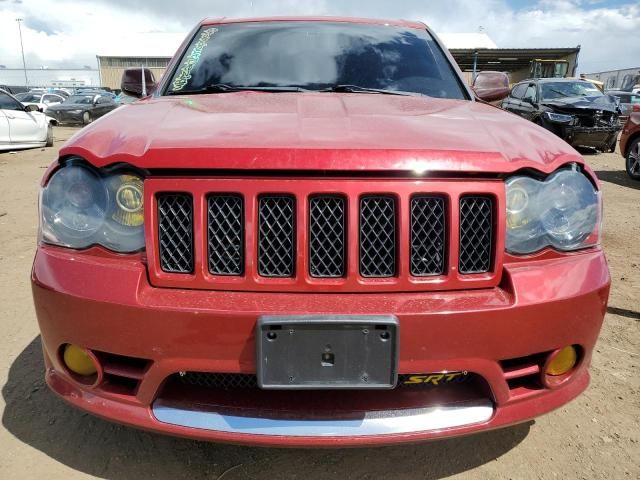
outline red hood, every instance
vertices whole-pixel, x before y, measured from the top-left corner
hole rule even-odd
[[[98,167],[124,161],[141,168],[253,169],[380,171],[392,170],[419,171],[511,172],[526,166],[547,172],[568,161],[583,162],[579,154],[559,138],[532,123],[493,107],[475,102],[418,97],[364,94],[239,92],[235,93],[151,98],[120,108],[76,134],[61,150],[61,156],[80,155]]]

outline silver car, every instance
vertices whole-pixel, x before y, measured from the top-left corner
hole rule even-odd
[[[632,112],[640,112],[640,93],[635,93],[628,91],[612,90],[608,90],[604,93],[606,94],[614,96],[618,99],[620,103],[621,113],[621,120],[623,124]]]

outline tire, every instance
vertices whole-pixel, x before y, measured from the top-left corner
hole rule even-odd
[[[625,165],[627,174],[631,179],[640,181],[640,138],[636,138],[631,144],[628,150],[626,157]]]
[[[46,143],[46,147],[52,147],[54,143],[53,126],[49,123],[47,130]]]
[[[84,112],[82,117],[83,125],[87,125],[91,123],[94,120],[89,112]]]

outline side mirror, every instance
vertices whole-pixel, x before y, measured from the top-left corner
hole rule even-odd
[[[532,105],[534,105],[535,101],[536,100],[532,97],[525,97],[521,100]]]
[[[508,77],[504,72],[488,71],[478,72],[471,88],[479,99],[488,102],[493,102],[501,100],[508,96],[510,90]]]
[[[40,111],[40,109],[37,105],[33,104],[31,104],[24,107],[25,111],[28,112]]]
[[[139,98],[150,94],[158,87],[152,71],[147,68],[132,68],[124,70],[121,81],[121,89],[125,94]]]

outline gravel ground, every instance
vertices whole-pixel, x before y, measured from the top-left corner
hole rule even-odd
[[[617,153],[585,156],[603,183],[605,206],[605,231],[603,239],[612,270],[613,285],[607,317],[592,363],[592,384],[586,393],[563,408],[528,424],[458,439],[396,447],[341,450],[292,450],[247,448],[176,439],[111,424],[73,409],[51,394],[44,384],[40,342],[29,286],[29,271],[34,251],[37,231],[36,204],[38,184],[45,168],[56,155],[56,150],[76,129],[56,128],[56,147],[0,154],[0,363],[2,425],[0,432],[0,479],[46,478],[51,480],[89,478],[120,479],[178,479],[303,478],[307,480],[332,477],[364,478],[463,478],[468,479],[501,478],[526,479],[531,478],[640,479],[640,208],[640,182],[632,183],[624,174],[622,157]]]

